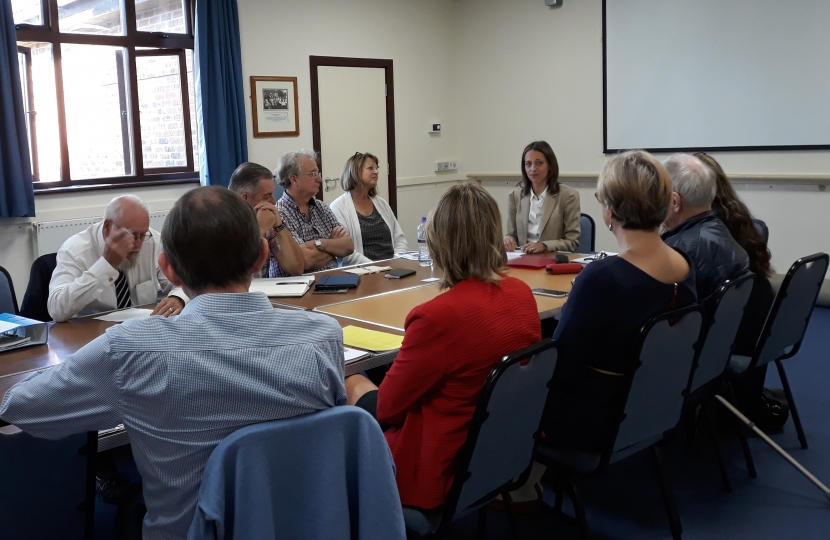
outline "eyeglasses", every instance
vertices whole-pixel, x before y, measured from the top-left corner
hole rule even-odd
[[[313,178],[323,177],[320,171],[313,171],[311,172],[299,174],[295,176],[309,176]]]
[[[136,233],[128,229],[126,229],[132,236],[135,242],[144,241],[149,240],[152,236],[152,234],[149,230],[145,233]]]

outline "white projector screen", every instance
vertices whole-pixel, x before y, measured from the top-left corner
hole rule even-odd
[[[685,0],[604,0],[605,152],[637,148],[655,151],[696,150],[761,150],[830,148],[830,2],[826,0]]]

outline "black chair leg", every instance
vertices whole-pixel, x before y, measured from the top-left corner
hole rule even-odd
[[[666,477],[658,449],[654,446],[651,446],[651,451],[663,501],[669,522],[673,540],[681,540],[682,536],[682,526],[673,493]]]
[[[511,536],[514,540],[518,540],[519,537],[517,524],[515,515],[513,511],[513,504],[512,499],[508,491],[503,491],[501,494],[505,507],[508,519],[511,532]]]
[[[487,505],[481,507],[478,511],[477,538],[477,540],[484,540],[485,536],[485,532],[487,512]]]
[[[807,449],[808,445],[797,410],[789,383],[781,360],[774,360],[781,380],[796,429],[799,441],[803,449]]]
[[[718,465],[725,490],[730,493],[734,491],[727,471],[718,440],[716,431],[711,416],[709,403],[703,401],[700,405],[700,414],[702,415],[711,437],[716,459]]]
[[[744,431],[743,426],[739,420],[730,414],[732,423],[735,427],[743,452],[749,477],[752,478],[757,478],[757,472],[754,464],[754,460]],[[730,400],[734,405],[737,401],[734,389],[731,384],[727,384],[730,394]]]
[[[587,522],[584,504],[581,495],[572,479],[567,479],[566,488],[573,505],[576,519],[578,523],[580,532],[580,536],[582,540],[590,540],[590,533]]]

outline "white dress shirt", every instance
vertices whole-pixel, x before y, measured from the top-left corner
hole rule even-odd
[[[530,204],[528,222],[528,229],[527,238],[528,242],[538,242],[542,228],[542,221],[544,214],[545,204],[547,197],[547,189],[545,189],[540,196],[536,196],[531,189]]]
[[[57,265],[52,275],[49,287],[48,310],[53,319],[59,323],[75,316],[82,316],[117,309],[115,284],[119,271],[103,258],[105,243],[102,232],[103,222],[99,222],[68,239],[61,247],[57,254]],[[188,298],[181,288],[173,288],[159,267],[157,261],[162,248],[160,233],[150,228],[151,237],[144,242],[135,265],[124,272],[129,284],[131,301],[133,306],[153,303],[159,300],[160,296],[168,292],[170,296],[175,296],[187,303]]]

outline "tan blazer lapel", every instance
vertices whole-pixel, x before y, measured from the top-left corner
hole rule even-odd
[[[558,212],[559,202],[560,202],[559,193],[555,195],[550,195],[548,192],[547,198],[545,202],[545,206],[542,223],[540,229],[540,240],[544,238],[548,239],[545,234],[545,230],[550,222],[550,218],[554,213],[554,211]]]

